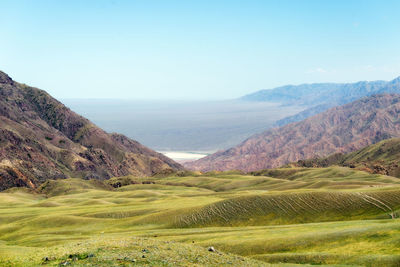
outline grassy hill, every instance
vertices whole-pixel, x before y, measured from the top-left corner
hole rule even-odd
[[[52,267],[61,264],[107,266],[287,266],[319,264],[333,266],[396,266],[400,261],[399,236],[400,180],[396,178],[342,167],[323,168],[294,168],[270,170],[251,174],[242,174],[238,172],[214,172],[205,174],[182,172],[165,177],[121,177],[102,182],[93,180],[69,179],[49,181],[41,185],[36,191],[20,188],[14,188],[0,193],[0,265],[11,266],[36,266],[42,263]],[[210,246],[215,248],[215,252],[207,251]]]
[[[348,154],[336,154],[323,158],[317,158],[305,160],[301,160],[291,165],[305,167],[324,167],[336,165],[349,167],[369,172],[394,176],[396,177],[400,177],[400,138],[393,138],[391,139],[385,140]]]

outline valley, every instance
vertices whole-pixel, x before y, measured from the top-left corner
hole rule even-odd
[[[200,159],[212,153],[214,151],[203,152],[205,151],[160,151],[158,152],[176,161],[177,162],[182,164],[183,163],[192,161]]]
[[[81,102],[73,109],[92,110],[87,116],[108,121],[111,128],[121,126],[144,130],[143,135],[150,137],[148,129],[158,130],[159,141],[171,144],[170,148],[160,145],[157,152],[121,134],[107,132],[89,120],[79,115],[43,91],[14,81],[7,74],[0,72],[0,256],[0,266],[259,266],[398,266],[400,259],[399,241],[400,187],[398,153],[400,144],[399,113],[399,94],[373,95],[333,108],[304,120],[268,130],[250,137],[236,147],[214,153],[216,147],[276,125],[276,119],[305,107],[265,103],[224,102],[169,105],[143,103],[138,107],[130,102]]]
[[[254,134],[273,127],[276,121],[304,110],[305,106],[282,106],[278,103],[266,102],[255,103],[236,100],[202,101],[172,101],[164,100],[154,101],[146,100],[90,99],[63,99],[63,103],[76,112],[88,118],[100,127],[110,132],[118,132],[136,140],[149,147],[158,151],[169,152],[173,151],[180,152],[189,152],[198,151],[215,152],[221,149],[225,149],[235,145]]]
[[[157,152],[121,134],[107,132],[61,103],[42,90],[13,81],[7,74],[0,72],[0,169],[0,266],[277,266],[398,266],[400,259],[399,241],[400,187],[398,154],[400,144],[399,133],[399,95],[389,94],[375,95],[333,108],[304,120],[268,130],[250,137],[236,147],[211,154],[214,150],[173,150],[161,145]],[[158,129],[160,141],[171,142],[163,127],[170,128],[176,141],[172,147],[185,148],[215,147],[246,134],[276,125],[275,119],[305,107],[289,107],[268,103],[218,102],[210,106],[200,103],[173,108],[168,104],[135,106],[129,101],[120,107],[121,102],[100,104],[96,101],[91,104],[81,103],[73,109],[92,110],[91,116],[107,120],[111,128],[117,126]],[[146,114],[154,113],[153,119],[139,114],[147,108]],[[180,128],[185,123],[193,135]]]
[[[400,0],[376,1],[295,1],[151,1],[104,0],[96,1],[6,1],[1,1],[0,84],[0,267],[137,267],[400,267],[400,15]]]

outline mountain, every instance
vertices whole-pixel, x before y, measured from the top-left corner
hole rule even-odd
[[[351,102],[362,97],[376,94],[389,93],[400,93],[400,77],[399,77],[391,81],[362,81],[354,83],[316,83],[312,84],[290,85],[269,89],[262,90],[244,96],[239,99],[248,101],[277,102],[287,105],[295,104],[300,105],[314,106],[326,103],[334,102],[338,104],[343,104]]]
[[[337,153],[324,158],[317,158],[302,160],[295,163],[291,163],[290,165],[298,167],[326,167],[336,165],[353,168],[373,173],[388,175],[398,177],[400,178],[400,138],[391,138],[393,139],[384,140],[375,144],[368,146],[356,151],[347,154]]]
[[[400,95],[394,94],[385,94],[366,97],[348,104],[330,109],[300,122],[295,122],[279,128],[275,128],[253,136],[249,138],[237,146],[227,150],[218,152],[196,161],[184,164],[189,169],[205,171],[214,170],[224,170],[239,169],[245,171],[251,171],[282,166],[290,162],[316,157],[323,157],[335,153],[343,153],[350,152],[391,137],[400,137]]]
[[[307,106],[308,108],[302,112],[286,118],[277,121],[274,126],[282,126],[289,123],[300,121],[309,117],[327,110],[332,107],[349,103],[363,97],[377,94],[390,93],[400,93],[400,77],[390,81],[363,81],[355,83],[322,83],[295,85],[288,85],[272,89],[262,90],[256,92],[242,97],[241,100],[247,101],[270,102],[277,102],[283,105],[298,105]]]
[[[170,159],[120,134],[111,134],[107,133],[86,119],[75,113],[44,91],[14,81],[6,74],[0,71],[0,190],[15,186],[27,186],[33,188],[43,181],[50,179],[73,177],[105,179],[115,176],[131,175],[142,176],[174,170],[183,168],[182,166]]]

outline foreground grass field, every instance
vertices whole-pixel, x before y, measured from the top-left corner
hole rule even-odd
[[[200,174],[192,173],[180,173],[166,177],[135,178],[131,177],[114,178],[105,182],[70,179],[46,182],[36,193],[24,189],[13,189],[0,193],[0,266],[70,265],[121,266],[303,266],[315,265],[344,266],[400,266],[400,179],[388,176],[376,175],[341,167],[331,167],[320,169],[278,169],[246,175],[234,172]],[[212,246],[216,251],[208,250]]]

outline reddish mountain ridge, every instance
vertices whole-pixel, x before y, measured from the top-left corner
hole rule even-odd
[[[181,169],[181,165],[166,157],[120,134],[109,134],[96,126],[88,120],[75,113],[44,91],[15,82],[6,73],[0,72],[0,191],[15,186],[26,186],[34,188],[40,183],[48,179],[71,177],[106,179],[115,176],[131,175],[142,176],[174,170]]]
[[[217,170],[226,170],[239,169],[245,171],[252,171],[278,167],[288,163],[304,159],[327,156],[333,153],[343,153],[350,152],[392,137],[400,137],[400,95],[394,94],[384,94],[364,98],[342,106],[335,107],[300,122],[292,123],[282,127],[269,130],[251,137],[235,147],[227,150],[221,151],[196,161],[184,164],[189,169],[204,171]]]

